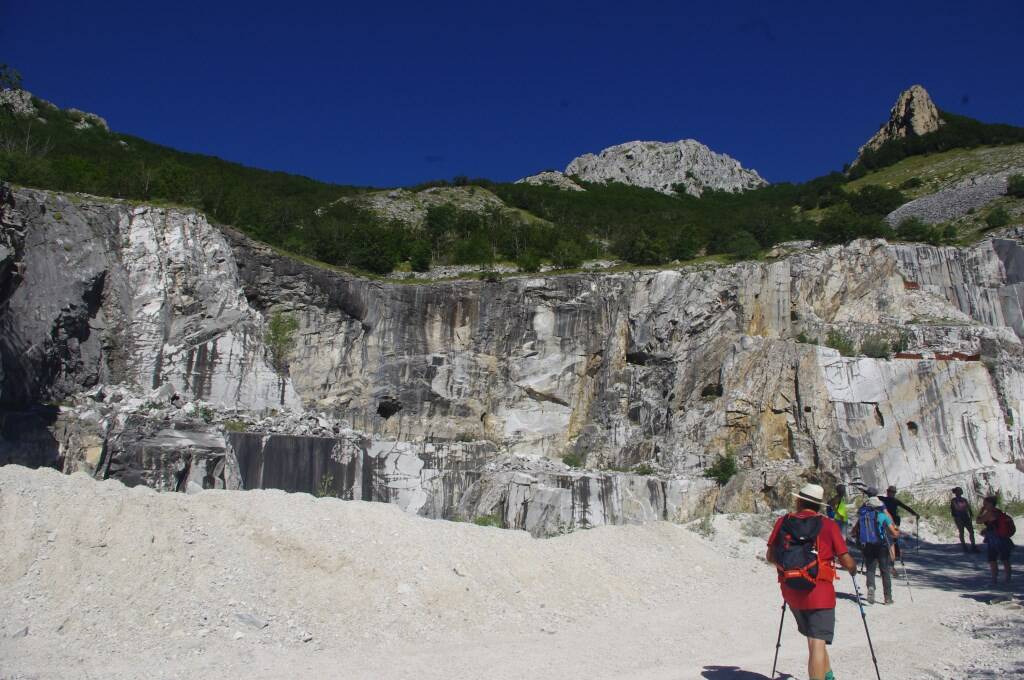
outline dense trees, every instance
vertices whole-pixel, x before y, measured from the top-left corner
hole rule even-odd
[[[537,271],[545,260],[561,268],[576,268],[587,258],[611,256],[642,265],[657,265],[707,254],[737,259],[749,258],[778,242],[802,238],[836,244],[860,237],[889,237],[936,242],[949,236],[927,225],[907,222],[894,232],[882,218],[906,200],[901,191],[869,185],[855,192],[847,189],[848,176],[835,172],[801,184],[782,183],[739,194],[711,191],[698,198],[681,193],[675,196],[617,183],[595,184],[580,182],[586,192],[568,192],[549,186],[492,182],[462,177],[421,186],[479,186],[496,194],[509,208],[473,212],[448,204],[430,207],[421,226],[390,221],[348,199],[366,189],[322,183],[305,177],[255,169],[208,156],[185,153],[94,127],[76,129],[74,116],[37,102],[41,121],[0,114],[0,177],[26,185],[145,201],[166,201],[200,208],[215,221],[235,225],[260,240],[310,258],[383,274],[401,265],[420,272],[439,262],[489,266],[497,261],[514,261],[525,271]],[[903,155],[958,145],[1024,140],[1020,128],[990,126],[944,113],[948,123],[940,132],[900,142],[898,147],[884,147],[857,166],[856,175]],[[1024,191],[1024,179],[1014,178],[1008,191],[1012,196]],[[17,76],[0,69],[0,80]]]

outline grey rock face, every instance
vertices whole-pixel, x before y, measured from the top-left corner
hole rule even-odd
[[[0,106],[8,108],[15,116],[22,118],[32,117],[36,115],[36,109],[32,102],[32,97],[30,93],[24,90],[18,89],[0,89]]]
[[[616,181],[657,190],[666,193],[673,193],[675,185],[684,184],[687,193],[698,197],[705,189],[741,191],[767,185],[756,171],[742,168],[739,162],[724,154],[717,153],[692,138],[674,142],[655,142],[635,141],[606,148],[597,155],[586,154],[575,159],[566,167],[565,174],[593,182]]]
[[[16,208],[5,211],[3,233],[10,253],[1,269],[0,293],[5,303],[0,313],[0,353],[4,379],[0,389],[0,401],[14,403],[57,401],[98,383],[127,383],[145,391],[171,381],[187,395],[226,406],[241,402],[254,409],[299,403],[295,394],[269,364],[262,341],[263,317],[253,311],[242,294],[232,251],[217,230],[195,213],[144,207],[22,189],[16,193]]]
[[[217,230],[194,214],[20,190],[3,232],[12,252],[0,321],[4,400],[14,405],[69,398],[75,402],[52,428],[64,469],[111,475],[161,488],[272,487],[391,502],[420,515],[466,519],[483,515],[539,534],[601,523],[684,517],[702,502],[733,510],[761,510],[781,502],[801,479],[861,481],[938,495],[953,481],[976,493],[997,487],[1008,496],[1024,495],[1024,366],[1023,247],[1014,233],[967,248],[898,245],[863,240],[844,247],[792,249],[782,260],[668,270],[506,278],[502,282],[452,281],[411,286],[364,279],[290,260],[230,229]],[[262,339],[263,316],[276,310],[294,315],[300,325],[284,376],[272,371]],[[875,336],[899,342],[905,352],[893,358],[846,357],[818,344],[831,330],[849,336],[855,348]],[[725,453],[736,457],[741,472],[720,490],[701,476],[706,466]],[[557,461],[571,453],[588,468],[572,471]],[[643,464],[654,475],[631,474]]]
[[[995,382],[975,363],[941,358],[953,350],[968,357],[991,352],[993,362],[1008,362],[1020,343],[1014,329],[1021,315],[1015,270],[1003,263],[1015,261],[1020,245],[988,242],[966,250],[862,242],[849,247],[812,251],[770,264],[741,264],[726,268],[511,279],[499,284],[452,282],[424,287],[395,286],[338,275],[283,259],[232,233],[250,299],[277,296],[298,312],[306,330],[293,359],[293,381],[308,406],[331,411],[360,431],[387,438],[477,439],[494,441],[504,451],[558,457],[569,451],[585,455],[588,465],[626,467],[647,461],[675,474],[693,476],[719,453],[738,452],[752,471],[817,466],[839,476],[857,467],[866,478],[870,471],[857,452],[876,458],[878,443],[855,438],[861,398],[844,387],[839,375],[848,371],[874,375],[884,397],[878,407],[896,439],[886,441],[886,477],[908,485],[924,481],[913,464],[899,463],[909,440],[898,437],[899,423],[918,422],[918,433],[939,450],[949,450],[950,465],[961,471],[983,467],[1002,470],[1015,489],[1016,431],[981,403],[996,404],[999,391],[1016,394],[1016,378]],[[833,327],[851,335],[857,343],[878,332],[896,339],[902,331],[925,360],[850,359],[792,340],[802,331],[823,338]],[[969,416],[948,414],[923,429],[919,420],[950,407],[944,390],[953,369],[970,372],[964,384],[982,390]],[[920,388],[927,399],[890,391],[907,378],[890,366],[914,367],[907,392]],[[984,449],[984,466],[968,462]]]
[[[533,184],[553,184],[567,190],[581,189],[570,177],[577,177],[583,181],[600,183],[615,182],[654,189],[663,193],[673,194],[677,185],[684,185],[686,193],[699,197],[705,190],[743,191],[767,185],[755,170],[744,169],[739,162],[725,154],[716,153],[696,140],[685,139],[675,142],[633,141],[606,148],[598,154],[586,154],[572,160],[563,173],[547,172],[525,178],[518,181]]]
[[[22,89],[1,89],[0,94],[0,107],[8,108],[15,116],[22,118],[29,118],[37,116],[38,112],[34,103],[32,93]],[[73,108],[67,108],[66,112],[76,119],[75,128],[81,130],[97,127],[109,132],[109,127],[106,120],[98,115]],[[59,108],[51,102],[37,98],[36,101],[44,107],[52,109]],[[46,121],[40,118],[41,123]]]
[[[541,186],[545,185],[554,186],[560,189],[571,191],[585,191],[582,187],[564,174],[557,171],[546,171],[523,178],[514,182]]]
[[[920,136],[937,130],[944,122],[928,93],[921,85],[914,85],[901,93],[891,110],[889,118],[881,127],[858,151],[858,161],[866,150],[875,150],[888,141],[913,136]]]

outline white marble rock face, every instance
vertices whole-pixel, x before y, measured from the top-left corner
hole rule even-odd
[[[159,418],[188,419],[213,408],[215,419],[242,418],[264,433],[345,440],[360,466],[350,497],[377,497],[426,516],[501,516],[506,524],[543,534],[600,523],[683,517],[701,502],[736,511],[770,507],[803,477],[875,483],[940,496],[953,482],[979,493],[997,487],[1010,496],[1024,496],[1022,438],[1024,249],[1016,232],[964,248],[857,241],[847,246],[795,248],[779,260],[671,270],[511,277],[499,282],[453,281],[408,285],[363,279],[289,260],[231,230],[215,228],[194,212],[19,190],[17,211],[4,221],[3,272],[22,272],[7,287],[7,312],[0,319],[4,398],[9,402],[57,401],[83,393],[95,384],[118,384],[138,397],[116,397],[138,412],[149,398],[160,400]],[[168,460],[164,425],[143,436],[126,433],[115,413],[67,440],[69,458],[96,458],[102,438],[115,435],[154,460]],[[300,322],[286,372],[274,370],[264,340],[265,319],[276,310],[292,314]],[[823,346],[830,332],[845,335],[856,348],[873,338],[900,342],[904,353],[891,358],[845,357]],[[230,446],[209,446],[207,429],[190,436],[190,459],[173,465],[231,465]],[[705,480],[701,472],[718,454],[734,453],[742,471],[722,490]],[[573,472],[557,461],[570,455],[584,461],[588,472]],[[175,411],[173,394],[198,405]],[[237,477],[217,467],[221,485]],[[649,465],[655,477],[631,472]],[[101,408],[125,410],[108,399]]]

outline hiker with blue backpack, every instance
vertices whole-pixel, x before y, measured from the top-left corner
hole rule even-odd
[[[866,569],[867,591],[868,604],[875,604],[875,571],[876,565],[881,573],[885,605],[893,604],[892,576],[893,566],[890,546],[899,536],[899,531],[881,499],[876,496],[869,496],[859,510],[853,532],[861,548]]]
[[[856,563],[850,555],[838,524],[821,513],[825,490],[818,484],[807,484],[796,495],[796,511],[779,518],[768,541],[766,560],[776,566],[783,598],[782,615],[784,621],[786,605],[790,607],[800,632],[808,641],[808,675],[811,680],[834,680],[827,649],[834,639],[836,596],[833,582],[837,579],[836,561],[852,575],[856,573]],[[779,646],[777,642],[776,661]]]

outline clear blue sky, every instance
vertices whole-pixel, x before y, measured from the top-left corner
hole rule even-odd
[[[900,89],[920,81],[941,107],[991,122],[1024,123],[1024,56],[1020,53],[1024,6],[1020,0],[964,2],[852,2],[831,10],[829,2],[484,2],[197,2],[0,0],[0,60],[21,70],[28,90],[66,107],[73,106],[105,116],[114,129],[178,148],[341,183],[391,186],[463,174],[507,181],[545,168],[562,168],[575,155],[629,140],[695,138],[757,170],[771,181],[806,179],[840,167],[884,119]]]

